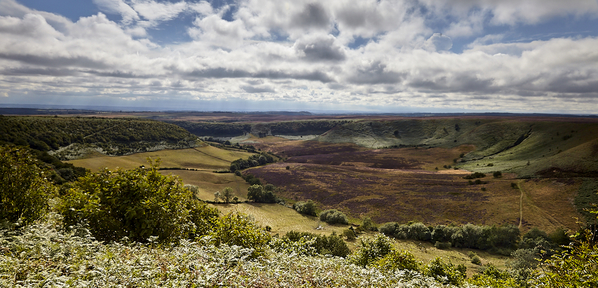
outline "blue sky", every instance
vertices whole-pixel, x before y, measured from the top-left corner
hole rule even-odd
[[[372,0],[304,1],[226,0],[204,1],[178,0],[0,0],[0,105],[71,105],[97,107],[136,107],[157,110],[286,110],[388,112],[500,112],[596,114],[598,106],[598,0],[518,0],[416,0],[402,1]]]

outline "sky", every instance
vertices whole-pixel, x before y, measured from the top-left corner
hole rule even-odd
[[[598,0],[338,0],[318,1],[216,0],[206,1],[184,0],[0,0],[0,105],[67,105],[91,107],[114,107],[122,109],[219,111],[338,111],[394,113],[425,112],[486,112],[598,114]]]

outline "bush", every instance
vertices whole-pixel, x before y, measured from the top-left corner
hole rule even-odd
[[[479,258],[480,257],[476,255],[471,258],[471,263],[472,263],[476,265],[482,265],[481,259]]]
[[[424,271],[424,275],[435,278],[439,282],[443,284],[449,284],[458,286],[462,284],[465,278],[466,274],[466,268],[462,263],[455,267],[451,262],[447,263],[443,262],[441,258],[435,258],[425,267]]]
[[[360,266],[365,267],[384,257],[393,251],[392,240],[386,236],[382,234],[378,234],[374,240],[368,239],[363,239],[361,240],[359,249],[355,252],[349,257],[349,261],[354,264]]]
[[[313,216],[317,216],[315,203],[311,200],[309,200],[305,202],[301,201],[294,204],[293,207],[297,212],[301,214]]]
[[[422,223],[414,223],[410,225],[409,224],[408,239],[410,239],[424,241],[430,241],[431,239],[431,233],[428,227],[426,226]]]
[[[254,249],[252,257],[262,256],[265,252],[266,245],[267,245],[271,238],[270,234],[259,227],[244,214],[230,213],[216,220],[214,230],[209,234],[211,242],[216,246],[223,244],[230,246],[234,245]]]
[[[449,242],[442,242],[436,241],[434,246],[438,249],[449,249],[451,247],[451,243]]]
[[[320,215],[320,220],[325,222],[329,224],[348,224],[348,219],[345,214],[335,209],[324,210]]]
[[[360,227],[362,230],[367,231],[378,231],[378,228],[377,228],[375,223],[372,221],[370,217],[365,217],[363,220],[362,224]]]
[[[207,225],[211,220],[201,218],[200,215],[215,215],[207,206],[200,206],[193,198],[192,192],[184,188],[177,177],[168,175],[163,175],[158,172],[159,161],[150,164],[150,168],[139,168],[132,170],[119,170],[113,171],[105,170],[95,173],[91,173],[75,182],[67,192],[58,208],[60,212],[64,217],[64,223],[67,228],[79,224],[88,224],[92,235],[101,241],[117,241],[126,236],[131,240],[139,242],[145,242],[152,236],[157,236],[160,242],[175,242],[190,235],[196,235],[197,230],[209,231],[209,227],[196,227],[192,220],[198,221],[199,226]]]
[[[502,173],[501,171],[497,171],[493,173],[493,177],[496,178],[500,178],[502,177]]]
[[[301,242],[308,243],[307,239],[311,239],[315,240],[308,246],[315,248],[316,253],[325,255],[327,254],[340,257],[346,257],[351,252],[346,243],[339,236],[334,233],[329,236],[315,234],[307,232],[288,231],[283,238],[288,240],[292,242]]]
[[[406,251],[398,251],[394,250],[376,262],[375,266],[380,270],[388,272],[398,270],[403,270],[420,271],[421,263],[415,259],[415,257],[410,252]]]
[[[6,147],[0,147],[0,219],[10,222],[4,224],[13,224],[19,221],[21,225],[27,225],[44,216],[48,210],[48,202],[49,198],[57,194],[57,189],[48,179],[50,173],[41,168],[39,163],[28,149],[23,147]]]
[[[348,241],[352,241],[356,239],[357,237],[357,235],[355,231],[354,231],[351,226],[350,228],[346,229],[343,231],[343,235]]]

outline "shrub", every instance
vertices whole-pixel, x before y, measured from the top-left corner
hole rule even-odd
[[[184,188],[177,177],[168,175],[163,175],[158,172],[158,160],[147,168],[139,168],[132,170],[122,170],[110,171],[106,169],[100,172],[89,174],[75,182],[67,192],[58,208],[64,219],[65,227],[81,224],[89,224],[89,229],[96,238],[103,241],[114,241],[119,240],[126,236],[131,240],[139,242],[146,242],[150,236],[157,236],[160,242],[166,242],[177,241],[195,233],[196,228],[191,220],[203,215],[203,211],[191,213],[195,209],[209,209],[204,206],[199,208],[190,191]],[[212,215],[211,211],[206,215]]]
[[[360,248],[349,257],[349,261],[354,264],[360,266],[365,267],[384,257],[393,251],[392,240],[383,234],[378,234],[375,239],[362,239],[360,242]]]
[[[458,286],[462,284],[465,278],[466,274],[466,268],[462,263],[455,267],[452,263],[446,263],[440,258],[435,258],[425,267],[424,271],[424,275],[435,278],[439,282],[443,284],[449,284]]]
[[[0,219],[7,221],[11,224],[17,223],[19,220],[21,225],[25,225],[29,224],[45,215],[48,209],[48,199],[57,194],[57,189],[48,179],[50,173],[41,168],[39,163],[27,148],[19,147],[6,147],[0,147]]]
[[[410,252],[406,251],[399,251],[393,250],[375,263],[375,265],[379,270],[384,271],[407,270],[416,271],[420,271],[421,263],[415,259],[415,257]]]
[[[348,224],[348,219],[345,214],[335,209],[324,210],[320,215],[320,220],[325,222],[329,224]]]
[[[343,231],[343,235],[348,241],[352,241],[356,239],[357,237],[357,236],[354,230],[353,230],[351,226],[350,228],[346,229]]]
[[[392,236],[397,237],[395,236],[399,226],[399,224],[395,222],[389,222],[382,225],[381,225],[379,229],[378,229],[380,233],[384,233],[383,234],[388,236]]]
[[[493,177],[496,178],[501,178],[502,176],[502,172],[500,171],[497,171],[493,172]]]
[[[471,263],[472,263],[476,265],[482,265],[481,259],[479,258],[480,257],[476,255],[471,258]]]
[[[315,203],[311,200],[309,200],[305,202],[301,201],[294,204],[293,207],[297,212],[301,214],[313,216],[317,216]]]
[[[315,248],[316,253],[325,255],[327,254],[340,257],[346,257],[351,252],[346,243],[339,236],[334,233],[329,236],[315,234],[307,232],[288,231],[283,238],[288,240],[292,242],[306,242],[306,239],[313,239],[313,242],[308,246]]]
[[[468,278],[468,283],[478,286],[483,287],[527,287],[527,285],[519,285],[512,276],[508,272],[499,270],[499,269],[492,265],[482,267],[480,273],[474,274],[469,280]]]
[[[359,227],[363,230],[368,231],[378,231],[378,228],[377,228],[375,223],[372,221],[370,217],[365,217],[363,220],[362,225]]]
[[[409,224],[408,239],[410,239],[424,241],[430,241],[431,239],[431,233],[428,227],[426,226],[422,223],[414,223],[410,225]]]
[[[438,249],[449,249],[451,247],[451,243],[449,242],[442,242],[436,241],[434,246]]]
[[[262,256],[265,252],[266,245],[267,245],[271,238],[270,234],[259,227],[245,215],[236,213],[229,213],[216,221],[213,231],[209,234],[211,243],[217,246],[224,244],[230,246],[234,245],[254,249],[252,257]]]

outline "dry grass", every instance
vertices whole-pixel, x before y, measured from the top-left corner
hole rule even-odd
[[[277,204],[245,203],[239,204],[215,205],[222,213],[239,212],[251,215],[261,226],[270,226],[272,229],[272,233],[276,234],[283,235],[290,231],[303,231],[312,233],[329,235],[333,232],[340,234],[343,230],[348,228],[348,225],[330,225],[324,222],[320,222],[318,218],[316,217],[302,215],[290,208]],[[315,229],[321,225],[322,229]]]
[[[221,149],[209,146],[195,148],[172,150],[164,150],[152,152],[140,153],[124,156],[114,156],[114,157],[102,155],[91,155],[84,159],[73,160],[68,162],[76,166],[84,167],[93,171],[97,171],[104,168],[113,169],[119,167],[123,169],[130,169],[138,167],[142,165],[147,165],[147,158],[157,159],[161,158],[161,167],[176,167],[211,170],[228,169],[231,162],[237,159],[250,157],[251,153]]]
[[[214,200],[214,192],[221,191],[226,187],[233,188],[233,196],[237,196],[241,202],[246,200],[248,184],[241,178],[231,173],[213,173],[210,171],[197,171],[175,170],[162,170],[161,173],[166,174],[171,174],[179,176],[185,184],[190,184],[198,186],[199,190],[196,196],[200,199],[205,200]]]

